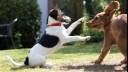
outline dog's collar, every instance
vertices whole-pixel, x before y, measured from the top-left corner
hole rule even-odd
[[[53,26],[61,26],[61,23],[55,23],[48,25],[48,27]]]

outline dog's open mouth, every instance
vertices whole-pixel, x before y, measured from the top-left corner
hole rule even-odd
[[[95,25],[92,27],[96,28],[100,26],[99,25]]]
[[[89,28],[98,28],[100,26],[98,25],[88,25]]]

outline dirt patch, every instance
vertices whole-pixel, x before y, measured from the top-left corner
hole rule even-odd
[[[96,64],[98,65],[91,63],[74,63],[76,64],[73,63],[71,64],[66,64],[60,67],[60,70],[63,71],[69,71],[70,72],[70,70],[75,72],[85,72],[89,71],[100,72],[123,72],[124,71],[120,66],[112,64],[102,64],[100,65]],[[75,70],[76,70],[77,71],[75,71]],[[79,70],[80,71],[78,71],[78,70]]]
[[[95,64],[90,61],[84,61],[84,60],[80,62],[75,62],[64,64],[59,66],[60,72],[127,72],[127,70],[124,70],[120,65],[119,67],[118,62],[119,64],[122,58],[120,57],[116,58],[110,58],[112,59],[108,58],[106,59],[101,63],[103,64]]]

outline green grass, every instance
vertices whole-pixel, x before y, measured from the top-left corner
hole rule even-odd
[[[15,68],[7,61],[6,56],[9,55],[17,62],[23,62],[29,51],[29,49],[19,49],[5,50],[1,50],[0,53],[0,72],[64,72],[58,68],[66,64],[73,63],[86,62],[84,63],[92,61],[97,59],[101,50],[102,46],[102,43],[94,43],[86,44],[83,42],[79,42],[74,45],[72,46],[64,46],[56,52],[50,55],[49,55],[48,59],[49,58],[52,63],[53,61],[53,63],[55,67],[52,68],[54,69],[50,69],[36,68],[32,69],[32,68],[27,67],[20,69]],[[108,60],[114,57],[117,58],[122,56],[118,50],[116,46],[114,46],[111,50],[111,52],[106,56],[108,57],[104,58]]]

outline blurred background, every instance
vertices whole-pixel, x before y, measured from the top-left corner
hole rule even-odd
[[[15,47],[13,47],[13,45],[11,42],[10,38],[7,38],[5,41],[5,38],[0,37],[0,50],[6,49],[21,48],[31,48],[40,38],[44,31],[46,27],[46,19],[45,22],[41,19],[45,17],[45,19],[47,18],[49,10],[50,10],[56,6],[57,5],[64,13],[72,18],[72,22],[73,22],[82,17],[85,16],[85,20],[84,24],[79,25],[71,34],[72,35],[80,35],[84,36],[88,35],[92,36],[91,40],[88,41],[88,43],[97,42],[99,42],[103,40],[103,32],[99,32],[91,30],[86,27],[86,22],[95,16],[97,13],[102,12],[104,7],[112,1],[113,0],[0,0],[0,24],[6,24],[15,19],[15,18],[19,19],[15,23],[13,27],[13,37],[15,45]],[[127,0],[117,0],[120,2],[121,6],[120,10],[118,11],[117,15],[123,13],[127,13]],[[0,33],[4,32],[2,31],[4,30],[0,29]],[[69,26],[64,26],[67,27]],[[44,9],[44,13],[43,11]]]

